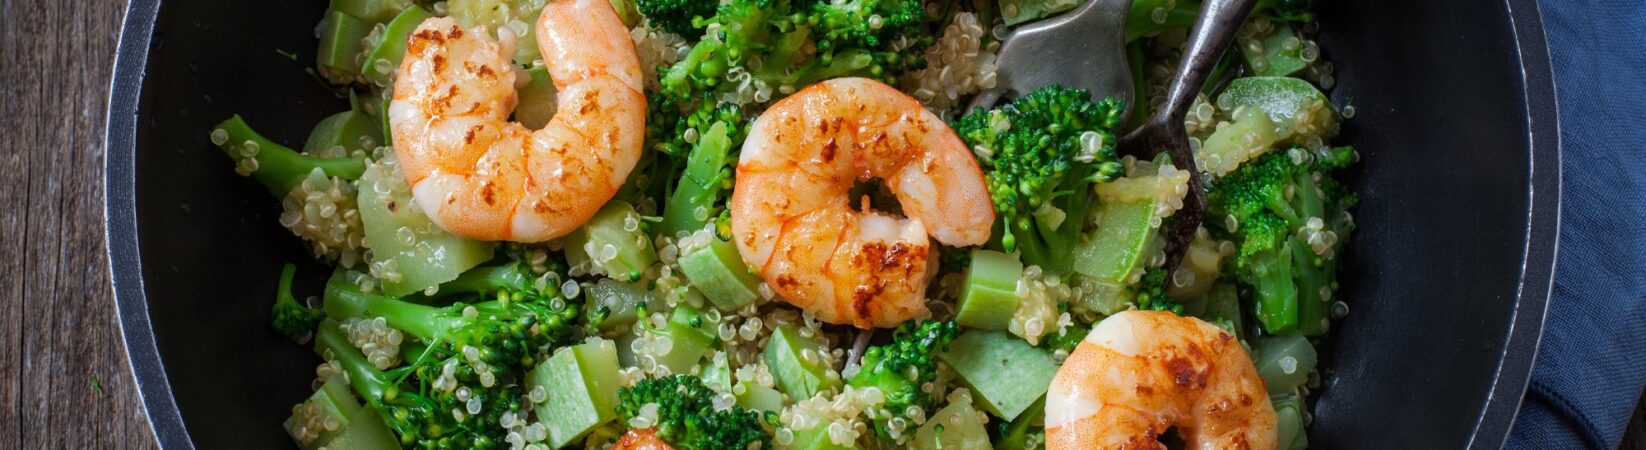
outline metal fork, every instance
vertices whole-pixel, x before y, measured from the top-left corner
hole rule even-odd
[[[1006,98],[1022,95],[1044,86],[1059,85],[1090,90],[1096,98],[1111,97],[1124,100],[1128,108],[1123,117],[1129,116],[1134,103],[1134,82],[1127,59],[1124,24],[1132,0],[1089,0],[1071,12],[1015,29],[1004,41],[997,57],[997,87],[978,94],[967,109],[990,108]],[[1119,151],[1142,158],[1150,158],[1163,151],[1169,152],[1176,167],[1192,173],[1183,207],[1174,217],[1172,226],[1165,235],[1168,270],[1176,267],[1202,219],[1206,202],[1203,184],[1187,141],[1184,118],[1210,73],[1232,42],[1236,33],[1257,0],[1206,0],[1189,34],[1183,56],[1163,104],[1144,124],[1119,140]]]

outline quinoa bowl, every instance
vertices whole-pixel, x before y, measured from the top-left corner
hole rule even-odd
[[[1553,89],[1535,2],[1513,0],[1489,5],[1444,5],[1421,2],[1322,2],[1318,7],[1317,53],[1327,55],[1336,66],[1312,75],[1346,117],[1336,141],[1353,144],[1364,159],[1344,179],[1360,195],[1355,236],[1342,250],[1345,268],[1333,296],[1348,301],[1324,333],[1307,419],[1309,443],[1324,448],[1499,447],[1511,425],[1535,355],[1555,254],[1559,204],[1559,147]],[[288,214],[259,187],[224,169],[230,164],[202,133],[238,111],[279,111],[255,118],[261,132],[277,140],[296,140],[327,113],[353,101],[324,86],[333,73],[302,71],[316,38],[306,32],[326,5],[226,5],[188,0],[131,2],[122,39],[109,116],[107,219],[110,258],[127,349],[156,437],[164,448],[290,448],[279,424],[310,391],[315,355],[268,330],[270,294],[283,263],[298,262],[296,285],[316,292],[327,270],[316,260],[348,261],[351,236],[348,228]],[[910,81],[927,105],[961,100],[944,92],[988,81],[936,73]],[[310,185],[313,201],[335,205],[353,198],[334,186]],[[636,35],[639,52],[665,52],[679,42]],[[317,229],[309,247],[293,244],[290,226]],[[775,94],[756,89],[738,93],[758,102]]]

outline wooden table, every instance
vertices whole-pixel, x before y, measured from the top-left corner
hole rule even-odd
[[[125,6],[124,0],[0,0],[0,159],[0,234],[6,242],[0,249],[0,332],[11,345],[0,345],[0,380],[0,428],[0,448],[154,448],[125,354],[111,294],[102,223],[103,127],[111,67]],[[1646,450],[1646,414],[1637,413],[1623,448]]]

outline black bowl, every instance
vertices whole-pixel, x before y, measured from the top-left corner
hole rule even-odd
[[[1316,406],[1310,441],[1321,448],[1498,447],[1504,442],[1528,380],[1547,303],[1558,226],[1560,165],[1555,100],[1544,36],[1534,0],[1485,1],[1323,1],[1321,45],[1337,65],[1333,102],[1358,109],[1340,141],[1357,145],[1365,159],[1354,185],[1364,195],[1341,294],[1354,312],[1336,325],[1324,356],[1325,384]],[[232,173],[231,164],[206,138],[212,124],[238,112],[275,140],[298,143],[317,119],[347,106],[304,72],[316,46],[310,32],[325,2],[231,2],[200,0],[133,0],[127,13],[109,111],[106,221],[114,283],[127,349],[152,426],[164,448],[290,448],[280,422],[307,393],[317,357],[268,331],[268,309],[281,263],[310,261],[301,244],[275,222],[279,206],[259,186]],[[304,266],[307,292],[315,292],[323,270],[311,262]]]

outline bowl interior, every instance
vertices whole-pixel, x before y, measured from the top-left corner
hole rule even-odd
[[[1357,109],[1338,142],[1356,145],[1364,159],[1353,180],[1362,197],[1340,297],[1352,312],[1335,326],[1324,356],[1324,386],[1316,406],[1310,443],[1326,448],[1499,446],[1529,369],[1547,287],[1521,295],[1523,276],[1548,278],[1549,254],[1528,253],[1533,156],[1527,90],[1508,4],[1392,0],[1381,2],[1323,2],[1321,45],[1337,67],[1333,103]],[[317,357],[269,331],[267,317],[280,265],[299,262],[299,295],[315,295],[326,272],[276,220],[280,205],[255,183],[232,173],[230,161],[207,141],[211,126],[236,112],[272,140],[299,144],[316,121],[348,106],[308,73],[316,47],[312,31],[324,2],[224,2],[212,0],[167,0],[156,21],[136,124],[136,219],[144,292],[159,353],[190,437],[204,448],[291,448],[280,423],[308,392]],[[1521,303],[1519,327],[1531,327],[1532,341],[1510,339]],[[1508,398],[1494,385],[1508,382]]]

